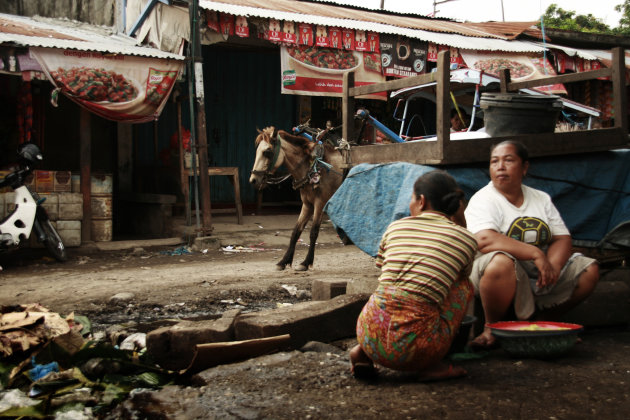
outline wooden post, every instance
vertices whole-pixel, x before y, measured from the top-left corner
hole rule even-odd
[[[189,177],[187,168],[185,166],[185,162],[184,157],[185,151],[183,143],[182,124],[182,107],[180,94],[176,97],[177,115],[177,122],[178,126],[177,130],[179,150],[180,185],[182,193],[184,197],[184,208],[187,226],[190,226],[192,222],[190,203],[190,198]]]
[[[81,176],[80,185],[83,201],[83,217],[81,225],[81,242],[87,242],[92,241],[91,222],[92,222],[91,201],[91,114],[85,108],[81,107],[80,112],[80,156]]]
[[[117,169],[118,173],[117,180],[118,184],[117,187],[119,193],[132,193],[133,191],[132,177],[133,161],[133,129],[132,125],[128,123],[118,122],[117,125]]]
[[[203,228],[204,234],[208,234],[212,232],[211,208],[210,191],[210,184],[208,172],[208,150],[206,130],[205,103],[203,96],[198,96],[197,135],[198,144],[197,148],[199,155],[199,176],[202,201]]]
[[[449,50],[444,50],[438,54],[436,97],[436,108],[437,114],[436,118],[437,138],[437,159],[442,160],[445,156],[445,151],[450,141],[450,54]]]
[[[612,49],[613,55],[612,73],[613,93],[613,104],[615,127],[622,128],[624,135],[628,133],[627,102],[626,76],[625,57],[625,53],[623,47],[616,47]]]
[[[510,69],[504,69],[500,71],[499,75],[500,79],[500,91],[503,93],[507,93],[509,90],[509,85],[511,81]]]
[[[355,140],[354,125],[355,98],[349,94],[349,90],[354,87],[355,81],[355,77],[354,72],[346,72],[343,76],[343,86],[342,109],[342,136],[346,141],[350,142]]]

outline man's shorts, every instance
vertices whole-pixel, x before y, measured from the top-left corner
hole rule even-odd
[[[514,302],[514,308],[517,318],[521,320],[529,319],[533,314],[536,308],[540,310],[547,309],[562,304],[570,298],[578,283],[579,276],[592,264],[597,263],[595,259],[589,258],[577,253],[573,254],[564,266],[556,283],[539,290],[536,285],[538,270],[532,261],[520,261],[504,251],[495,251],[485,254],[478,253],[473,265],[470,278],[475,290],[475,295],[479,297],[479,283],[486,267],[494,256],[498,253],[504,254],[514,261],[517,280],[517,287]]]

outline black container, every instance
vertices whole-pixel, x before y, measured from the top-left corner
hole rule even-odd
[[[477,320],[476,316],[469,315],[465,315],[452,343],[447,354],[459,353],[464,352],[467,343],[470,337],[470,333],[473,325]]]
[[[498,137],[523,134],[550,133],[554,132],[555,126],[563,104],[556,95],[530,95],[514,93],[483,93],[480,100],[480,105],[484,112],[484,123],[486,132],[493,137]]]

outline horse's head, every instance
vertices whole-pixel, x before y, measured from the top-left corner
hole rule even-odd
[[[256,156],[250,178],[250,183],[256,188],[261,189],[266,186],[267,177],[271,174],[282,164],[283,158],[283,154],[281,148],[281,142],[277,135],[276,131],[274,127],[268,127],[262,130],[257,130],[259,134],[256,139]]]

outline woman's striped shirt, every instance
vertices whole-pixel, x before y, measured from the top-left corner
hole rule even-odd
[[[406,217],[390,224],[383,236],[376,259],[376,264],[381,270],[379,286],[396,286],[427,301],[441,304],[449,292],[451,286],[462,273],[465,278],[468,277],[477,248],[475,237],[466,229],[452,222],[442,213],[428,211],[416,216]]]

